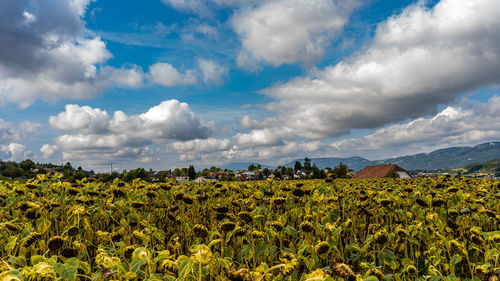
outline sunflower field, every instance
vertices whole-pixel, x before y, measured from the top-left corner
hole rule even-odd
[[[87,178],[72,184],[61,181],[60,176],[39,175],[26,182],[0,182],[0,281],[37,280],[165,280],[207,281],[212,280],[251,281],[286,280],[290,281],[355,280],[499,280],[500,260],[500,181],[468,178],[364,179],[281,181],[178,183],[148,183],[143,181],[102,183]]]

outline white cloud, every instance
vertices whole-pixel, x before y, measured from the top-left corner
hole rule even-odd
[[[40,149],[40,152],[43,154],[42,157],[48,159],[46,158],[50,158],[58,151],[58,147],[55,145],[45,144],[44,143]]]
[[[8,160],[18,162],[26,159],[30,157],[31,156],[31,152],[30,151],[26,151],[26,146],[22,144],[16,143],[11,143],[8,145],[4,145],[0,146],[1,151],[2,151],[7,154],[8,158]]]
[[[167,145],[167,149],[170,149],[180,153],[191,152],[195,153],[210,152],[225,150],[229,148],[230,144],[230,139],[223,139],[209,138],[207,139],[197,139],[181,142],[174,142]]]
[[[495,140],[500,140],[500,96],[493,96],[488,102],[484,103],[475,104],[471,106],[449,106],[434,116],[425,118],[418,118],[407,123],[391,125],[387,127],[379,129],[368,135],[358,138],[354,138],[337,141],[331,144],[335,151],[339,152],[362,153],[373,153],[373,151],[387,151],[390,147],[391,155],[382,155],[382,157],[394,156],[395,153],[406,154],[433,150],[439,148],[450,146],[460,146]]]
[[[118,69],[110,67],[103,67],[102,71],[108,78],[111,83],[118,87],[133,88],[139,88],[144,86],[144,82],[145,74],[139,66],[135,65],[129,65]]]
[[[3,0],[0,4],[0,35],[2,39],[0,46],[0,105],[14,103],[24,108],[29,106],[38,99],[49,101],[74,98],[88,98],[107,89],[112,86],[125,87],[138,87],[141,73],[138,68],[123,68],[115,69],[104,65],[112,56],[102,39],[94,35],[85,27],[86,23],[82,20],[90,0]]]
[[[68,132],[55,138],[55,144],[62,153],[64,159],[77,159],[81,160],[100,159],[131,159],[144,161],[156,158],[150,146],[154,144],[160,144],[170,140],[186,141],[194,139],[205,139],[212,133],[212,128],[208,125],[202,124],[198,117],[191,111],[188,104],[173,100],[167,100],[141,114],[129,116],[122,111],[116,111],[111,118],[106,111],[98,108],[92,108],[88,106],[66,105],[65,111],[49,118],[51,127]]]
[[[350,1],[314,0],[310,1],[296,0],[279,0],[275,1],[265,1],[254,7],[243,9],[235,14],[232,19],[232,23],[234,30],[239,36],[242,42],[242,48],[237,61],[241,67],[251,67],[259,61],[264,61],[276,66],[287,63],[292,63],[300,61],[309,66],[320,60],[326,47],[334,37],[340,33],[350,14],[357,5],[357,1]]]
[[[223,139],[209,138],[207,139],[198,139],[180,142],[175,142],[171,143],[166,146],[167,151],[172,151],[178,153],[180,161],[185,161],[199,159],[207,157],[209,155],[211,155],[215,152],[219,152],[227,150],[230,146],[230,139]]]
[[[155,83],[166,86],[187,85],[191,84],[195,84],[197,80],[196,75],[194,70],[186,70],[184,74],[178,72],[171,64],[165,63],[156,63],[150,67],[150,74],[151,80]]]
[[[36,133],[41,126],[41,124],[28,121],[23,122],[19,124],[14,124],[10,122],[0,119],[0,144],[2,144],[24,140],[28,138],[35,133]]]
[[[263,0],[161,0],[164,4],[172,7],[180,11],[194,13],[199,15],[203,17],[209,17],[213,15],[215,8],[220,7],[235,7],[248,6],[265,1]]]
[[[49,119],[49,124],[54,128],[67,131],[74,131],[84,133],[104,133],[108,131],[110,119],[107,112],[98,108],[92,108],[89,106],[81,106],[73,104],[69,104],[65,106],[65,110],[56,116],[51,116]]]
[[[211,60],[201,59],[199,59],[198,62],[199,67],[202,72],[203,76],[203,79],[205,83],[213,83],[217,85],[220,85],[224,83],[223,78],[228,74],[228,70],[226,67],[219,65],[215,62]]]
[[[373,42],[357,54],[333,66],[314,71],[308,76],[293,79],[286,83],[274,86],[262,92],[277,101],[268,104],[267,109],[276,113],[275,122],[260,124],[269,129],[252,132],[248,135],[259,135],[256,141],[279,138],[290,139],[298,137],[309,139],[319,139],[347,134],[352,128],[376,128],[388,123],[400,121],[434,113],[438,104],[453,102],[458,96],[466,91],[500,82],[500,33],[496,32],[500,27],[500,2],[493,0],[443,0],[432,8],[428,8],[421,3],[409,7],[399,14],[378,25]]]

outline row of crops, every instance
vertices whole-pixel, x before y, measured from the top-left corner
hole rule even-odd
[[[130,184],[122,182],[103,183],[85,179],[75,184],[60,181],[60,177],[40,175],[25,183],[0,182],[0,281],[37,280],[228,280],[236,281],[295,280],[317,281],[326,280],[499,280],[500,260],[500,181],[467,178],[330,180],[205,183],[200,184],[148,183],[137,180]]]

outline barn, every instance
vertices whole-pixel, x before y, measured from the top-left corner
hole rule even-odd
[[[387,164],[385,165],[380,165],[368,166],[363,169],[356,174],[353,178],[378,178],[391,177],[395,174],[401,178],[410,178],[411,176],[406,170],[397,165],[393,164]]]

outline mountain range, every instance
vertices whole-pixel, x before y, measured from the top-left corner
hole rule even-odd
[[[311,165],[316,164],[319,168],[334,167],[341,163],[347,164],[349,168],[358,171],[362,169],[366,166],[391,163],[396,164],[407,170],[414,170],[421,169],[425,170],[446,169],[450,169],[461,168],[468,164],[487,161],[500,158],[500,142],[489,142],[470,147],[453,147],[436,150],[432,152],[377,160],[370,160],[357,156],[342,158],[325,157],[321,158],[311,158]],[[223,168],[229,168],[227,169],[238,168],[232,170],[245,169],[252,163],[233,163],[224,164]],[[281,166],[289,167],[293,167],[296,161],[303,163],[305,159],[296,159]],[[275,168],[270,165],[262,165],[263,168]]]

